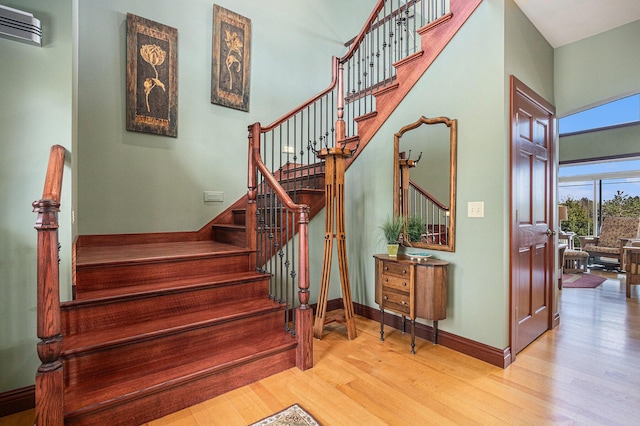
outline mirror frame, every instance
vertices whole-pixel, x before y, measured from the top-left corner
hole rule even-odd
[[[394,215],[400,215],[404,214],[400,194],[401,189],[399,160],[400,150],[400,140],[405,133],[418,128],[423,125],[432,125],[445,124],[449,129],[450,139],[449,141],[450,145],[449,216],[447,245],[418,242],[411,242],[411,247],[453,252],[455,251],[455,229],[456,207],[457,135],[457,120],[445,117],[429,118],[422,116],[415,122],[402,127],[398,132],[394,134],[394,187],[393,199],[394,207]],[[425,141],[425,148],[428,148],[428,141]]]

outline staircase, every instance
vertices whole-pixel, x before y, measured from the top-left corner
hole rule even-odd
[[[197,241],[93,246],[86,242],[77,247],[75,300],[61,305],[61,317],[63,341],[61,357],[65,374],[64,407],[65,422],[71,424],[120,424],[142,423],[175,411],[296,365],[296,339],[283,328],[286,306],[269,298],[267,276],[249,265],[251,251],[239,246],[206,240]]]
[[[74,245],[74,265],[73,301],[59,303],[57,220],[65,152],[61,147],[53,148],[42,199],[33,204],[38,216],[38,326],[40,367],[36,377],[36,424],[141,424],[295,366],[303,370],[313,365],[308,274],[308,220],[324,207],[324,168],[312,152],[330,146],[347,146],[355,152],[352,162],[431,63],[482,0],[451,0],[450,12],[445,11],[418,30],[422,40],[415,51],[393,63],[383,82],[370,81],[351,87],[343,81],[357,81],[344,75],[353,71],[347,57],[333,60],[334,80],[328,89],[266,128],[257,123],[249,127],[249,193],[197,232],[87,236],[79,236]],[[393,19],[428,14],[417,8],[421,1],[407,1],[394,10],[392,1],[380,0],[347,56],[354,57],[374,28],[385,28]],[[282,157],[282,139],[295,151]]]

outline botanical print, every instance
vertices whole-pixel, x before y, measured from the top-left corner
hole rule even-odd
[[[236,64],[235,72],[239,73],[242,66],[241,59],[242,61],[242,52],[243,44],[239,37],[237,31],[232,33],[227,29],[225,29],[226,34],[225,41],[228,50],[225,62],[229,75],[229,90],[233,91],[233,77],[232,66]]]
[[[250,68],[251,20],[214,4],[214,12],[212,52],[212,69],[211,102],[217,104],[245,111],[249,111]]]
[[[127,18],[127,130],[177,137],[177,30],[172,28],[128,13]]]
[[[161,87],[163,91],[166,91],[164,83],[161,82],[158,77],[158,72],[156,66],[162,65],[164,63],[166,56],[166,52],[157,45],[155,44],[152,45],[146,44],[140,48],[140,54],[144,61],[150,64],[155,72],[155,78],[146,78],[143,83],[147,110],[147,112],[151,112],[149,105],[149,95],[153,88],[157,86]]]

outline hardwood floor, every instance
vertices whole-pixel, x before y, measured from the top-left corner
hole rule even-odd
[[[638,424],[640,417],[640,288],[632,287],[632,299],[625,298],[624,277],[605,273],[610,279],[595,289],[564,288],[561,293],[561,322],[558,328],[544,335],[520,353],[513,364],[504,370],[418,338],[415,355],[409,354],[409,336],[386,326],[385,342],[379,342],[379,324],[361,317],[356,317],[358,336],[353,342],[346,339],[346,327],[339,325],[328,325],[322,340],[314,340],[315,368],[303,372],[294,368],[147,424],[151,426],[178,425],[248,425],[297,402],[324,425],[531,424],[625,425]],[[0,419],[0,425],[27,425],[33,422],[33,410]]]

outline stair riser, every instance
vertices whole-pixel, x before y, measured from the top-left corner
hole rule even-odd
[[[250,270],[249,255],[243,254],[242,255],[189,259],[170,261],[138,263],[134,264],[114,265],[78,266],[76,274],[76,292],[93,291],[119,287],[140,285],[170,279],[174,277],[184,278],[210,276]]]
[[[216,365],[216,358],[228,356],[230,351],[237,352],[238,358],[252,354],[252,348],[242,348],[242,336],[256,333],[267,336],[284,331],[284,309],[277,309],[256,316],[242,317],[238,319],[206,327],[189,329],[183,332],[139,341],[132,343],[70,357],[63,357],[65,379],[65,412],[77,406],[76,398],[84,398],[85,394],[74,389],[83,378],[90,377],[92,381],[104,387],[142,377],[180,365],[186,361],[193,362],[204,359],[211,359],[210,365]],[[145,382],[146,387],[153,384]]]
[[[151,395],[145,395],[128,403],[115,406],[100,411],[92,412],[82,416],[67,416],[64,424],[75,425],[95,425],[126,426],[144,423],[161,417],[215,397],[232,390],[252,383],[295,366],[295,349],[275,354],[269,357],[258,359],[247,363],[197,380],[181,383],[177,386],[161,388],[158,392]]]
[[[246,246],[247,242],[246,235],[246,231],[243,229],[234,229],[215,227],[217,226],[213,225],[213,231],[215,240],[219,242],[236,245],[241,247]]]
[[[128,325],[128,324],[153,320],[171,315],[200,311],[209,307],[213,308],[219,303],[251,298],[268,297],[268,279],[264,279],[245,282],[227,283],[190,291],[166,293],[143,298],[132,298],[109,303],[91,303],[69,306],[63,306],[61,318],[64,336],[85,332]]]
[[[233,210],[232,214],[233,220],[233,224],[238,225],[245,225],[246,221],[246,209],[235,209],[237,210]]]

